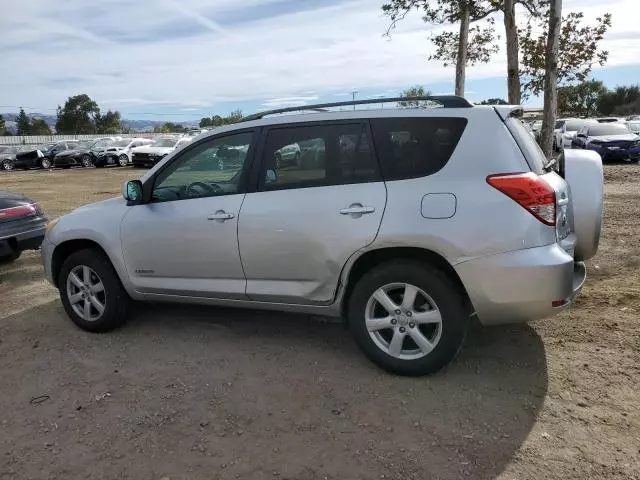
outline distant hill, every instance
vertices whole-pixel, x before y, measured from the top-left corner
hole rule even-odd
[[[167,121],[147,120],[136,120],[122,119],[121,122],[127,125],[132,129],[138,131],[153,131],[154,127],[163,125]],[[19,113],[0,113],[4,118],[6,122],[6,128],[15,135],[17,132],[17,125],[16,121]],[[54,130],[57,117],[55,115],[51,115],[34,112],[35,113],[28,113],[29,118],[33,118],[42,119]],[[190,121],[188,122],[182,122],[183,125],[190,127],[194,126],[197,127],[199,122]]]

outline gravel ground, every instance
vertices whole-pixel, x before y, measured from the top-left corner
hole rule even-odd
[[[640,314],[640,244],[640,166],[616,165],[606,167],[605,222],[599,255],[590,264],[587,284],[575,307],[555,318],[526,325],[472,330],[460,356],[443,373],[419,379],[393,377],[378,370],[359,353],[342,325],[307,316],[235,310],[158,305],[136,305],[131,321],[123,329],[107,334],[91,334],[78,330],[66,317],[55,290],[45,282],[36,252],[0,269],[0,479],[332,479],[406,479],[457,478],[548,479],[623,478],[640,479]],[[79,205],[118,194],[122,180],[141,175],[134,169],[0,173],[1,188],[22,192],[39,201],[52,217]]]

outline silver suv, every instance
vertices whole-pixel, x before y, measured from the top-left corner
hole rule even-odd
[[[459,349],[473,315],[484,324],[524,322],[553,315],[570,305],[586,278],[584,261],[596,253],[600,232],[603,184],[602,165],[596,152],[568,150],[556,173],[518,118],[522,109],[508,106],[473,106],[461,97],[425,97],[443,108],[326,111],[352,102],[303,107],[317,112],[277,115],[291,109],[264,112],[245,121],[200,135],[184,148],[167,156],[139,180],[124,183],[123,196],[83,207],[51,223],[41,250],[47,277],[59,290],[63,306],[75,324],[88,331],[107,331],[125,323],[129,301],[165,301],[266,309],[343,317],[363,353],[386,370],[407,376],[431,373],[449,363]],[[295,161],[283,161],[282,151],[300,152]]]

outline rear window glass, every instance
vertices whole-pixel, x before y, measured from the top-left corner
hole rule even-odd
[[[544,173],[545,157],[543,152],[531,134],[526,130],[521,121],[514,117],[510,117],[504,122],[516,141],[518,146],[522,152],[533,173],[540,174]]]
[[[415,178],[430,175],[440,170],[448,162],[456,147],[466,127],[467,120],[463,118],[440,117],[418,118],[405,118],[371,119],[375,147],[380,159],[384,180],[393,180]]]

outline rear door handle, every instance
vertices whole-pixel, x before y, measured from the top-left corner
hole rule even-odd
[[[206,219],[212,221],[210,220],[218,221],[222,222],[226,220],[233,219],[235,215],[231,213],[227,213],[222,210],[221,210],[219,211],[218,211],[214,214],[209,215]]]
[[[375,207],[365,206],[358,204],[353,204],[349,207],[340,210],[340,214],[345,215],[355,215],[360,216],[364,214],[375,213]]]

